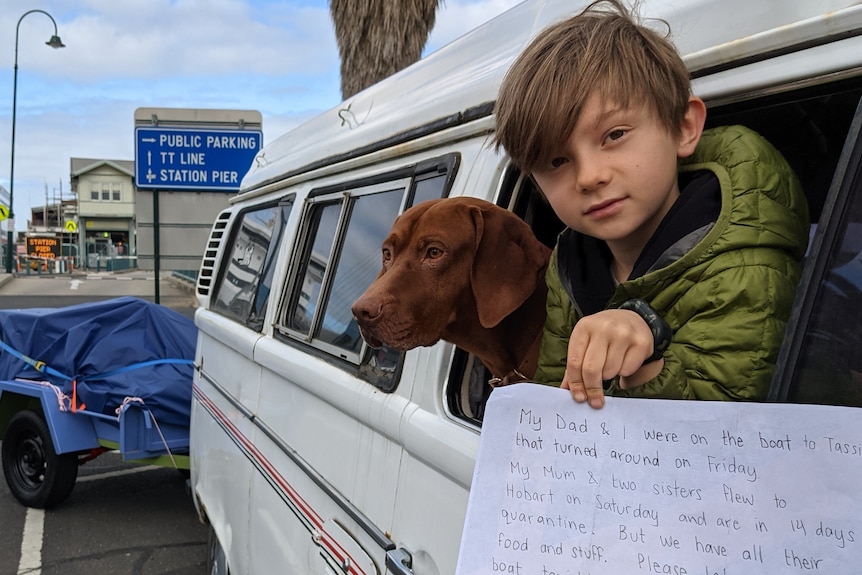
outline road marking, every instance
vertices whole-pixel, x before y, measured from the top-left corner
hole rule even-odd
[[[41,509],[28,508],[27,510],[23,532],[21,547],[21,552],[18,570],[18,575],[41,575],[41,556],[43,543],[44,521],[45,512]]]
[[[112,477],[116,477],[149,471],[160,469],[164,469],[164,467],[151,465],[149,466],[144,466],[122,470],[79,477],[76,482],[78,483],[90,481],[94,481]]]
[[[43,543],[45,511],[41,509],[27,508],[21,546],[20,558],[17,575],[41,575],[41,559]],[[81,477],[77,478],[78,483],[85,482],[161,469],[164,467],[150,465]]]
[[[73,290],[77,290],[79,286],[81,283],[81,281],[76,279],[77,280],[71,280],[70,283],[70,289]]]

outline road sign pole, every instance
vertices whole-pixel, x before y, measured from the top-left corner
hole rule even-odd
[[[153,255],[155,284],[154,289],[154,303],[160,304],[160,266],[159,219],[159,194],[158,190],[153,190]]]

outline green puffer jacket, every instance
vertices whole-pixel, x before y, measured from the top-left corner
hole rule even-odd
[[[714,224],[679,239],[645,274],[617,285],[605,308],[615,308],[628,299],[637,298],[645,300],[669,323],[674,333],[661,373],[653,380],[633,390],[621,390],[615,381],[605,393],[618,396],[716,400],[739,399],[765,399],[801,273],[801,261],[807,246],[809,224],[807,204],[797,177],[778,151],[755,132],[740,126],[728,126],[705,131],[694,155],[681,163],[680,173],[707,170],[717,177],[720,187],[720,212]],[[559,242],[553,253],[546,277],[549,288],[546,321],[535,381],[559,386],[564,374],[569,336],[582,310],[559,277]]]

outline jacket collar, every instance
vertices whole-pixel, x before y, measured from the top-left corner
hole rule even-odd
[[[721,209],[720,185],[716,176],[707,169],[680,175],[680,196],[663,219],[636,262],[629,280],[636,279],[655,269],[666,266],[679,258],[704,237],[718,217]],[[587,315],[605,309],[616,287],[610,271],[611,253],[604,241],[567,229],[560,234],[557,252],[557,264],[560,278],[564,288],[583,314]]]

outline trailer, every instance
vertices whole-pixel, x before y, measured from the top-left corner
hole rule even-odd
[[[189,469],[189,424],[196,331],[193,321],[168,308],[138,298],[127,297],[60,308],[0,310],[0,434],[3,472],[10,490],[19,502],[28,507],[49,508],[62,502],[71,494],[77,478],[78,467],[107,451],[118,450],[124,461],[172,467],[184,472]]]

